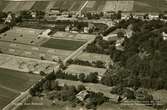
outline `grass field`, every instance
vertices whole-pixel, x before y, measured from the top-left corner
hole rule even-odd
[[[51,39],[47,41],[47,42],[41,45],[44,47],[56,49],[73,50],[75,50],[82,46],[84,43],[85,42],[79,41],[66,40],[58,39]]]
[[[0,68],[0,77],[1,75],[0,80],[0,109],[6,105],[18,95],[19,95],[21,91],[22,92],[26,90],[28,88],[34,83],[41,78],[39,77],[41,76],[38,76],[26,73],[16,71],[5,69]]]

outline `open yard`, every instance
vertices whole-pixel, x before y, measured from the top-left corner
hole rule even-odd
[[[68,40],[56,39],[51,39],[49,40],[45,43],[40,46],[42,46],[48,48],[58,49],[71,50],[75,50],[82,46],[85,42],[79,41]]]
[[[1,75],[0,80],[0,109],[1,109],[17,96],[22,92],[29,88],[32,85],[41,78],[39,77],[41,76],[38,76],[22,72],[20,72],[12,70],[4,69],[0,68],[0,77]]]

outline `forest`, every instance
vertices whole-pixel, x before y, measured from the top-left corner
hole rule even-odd
[[[132,87],[136,88],[140,87],[156,89],[167,89],[167,82],[166,84],[167,78],[167,40],[165,40],[163,34],[162,36],[162,32],[163,32],[167,33],[167,23],[159,19],[155,20],[146,20],[131,18],[128,20],[122,20],[113,27],[110,28],[110,29],[103,33],[103,35],[108,35],[106,34],[110,33],[116,29],[127,29],[129,25],[132,25],[132,29],[133,33],[131,38],[127,38],[126,36],[121,36],[125,39],[122,45],[124,47],[124,51],[119,50],[115,48],[115,41],[109,41],[103,40],[102,36],[98,36],[94,42],[87,47],[86,51],[89,52],[97,53],[106,54],[110,55],[110,58],[114,61],[114,65],[111,65],[110,68],[103,77],[102,79],[102,83],[106,85],[112,86],[117,85]],[[118,36],[122,35],[119,32]]]

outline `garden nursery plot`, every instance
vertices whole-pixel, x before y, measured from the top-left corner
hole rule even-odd
[[[79,41],[68,40],[56,39],[51,39],[49,40],[40,46],[42,46],[48,48],[58,49],[71,50],[75,50],[82,46],[85,42]]]
[[[34,83],[40,79],[40,76],[38,76],[22,72],[20,72],[12,70],[4,69],[0,68],[0,77],[1,75],[0,80],[0,109],[1,109],[9,103],[15,98],[22,92],[24,91],[33,85]]]

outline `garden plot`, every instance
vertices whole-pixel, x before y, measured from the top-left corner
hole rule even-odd
[[[56,49],[71,50],[75,50],[82,46],[85,42],[79,41],[68,40],[60,39],[54,39],[52,38],[48,40],[48,41],[41,45],[43,47]]]
[[[88,53],[84,52],[84,53],[78,56],[77,59],[85,61],[93,62],[94,61],[101,61],[107,63],[111,62],[110,57],[109,55],[98,54],[92,53]]]
[[[42,37],[40,36],[41,34],[44,30],[35,29],[27,28],[14,27],[14,28],[8,31],[7,31],[4,33],[0,35],[0,40],[4,41],[13,42],[26,44],[35,45],[39,45],[44,42],[48,40],[48,38],[46,37]]]
[[[69,65],[65,71],[67,73],[75,75],[79,75],[79,74],[83,73],[87,75],[91,73],[98,72],[99,77],[100,76],[104,76],[103,75],[106,71],[106,69],[102,68],[98,68],[87,66],[75,65],[71,64],[73,65]]]
[[[95,38],[96,36],[95,35],[83,34],[74,33],[62,32],[57,32],[51,36],[54,38],[59,39],[71,40],[78,41],[87,41]]]
[[[15,98],[22,92],[29,88],[30,87],[42,77],[39,76],[30,74],[22,72],[12,70],[4,69],[0,68],[0,77],[1,75],[0,80],[0,109],[1,109],[9,103]]]

